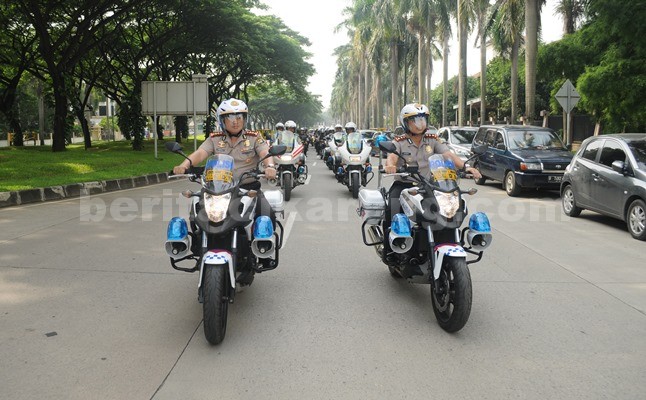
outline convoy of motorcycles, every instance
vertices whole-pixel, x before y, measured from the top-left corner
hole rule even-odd
[[[282,130],[273,140],[267,158],[272,157],[277,170],[276,179],[269,182],[283,190],[246,190],[240,187],[240,181],[264,177],[260,166],[244,174],[238,182],[233,179],[234,159],[228,155],[217,154],[208,158],[205,167],[191,166],[184,177],[202,186],[196,191],[186,190],[183,195],[191,199],[188,221],[179,217],[172,218],[168,225],[165,248],[174,269],[187,272],[198,272],[198,301],[203,305],[204,335],[211,344],[220,344],[226,335],[228,305],[234,301],[235,294],[251,284],[256,274],[276,269],[283,240],[283,226],[275,216],[284,213],[284,201],[290,201],[291,189],[308,182],[307,151],[310,143],[339,182],[346,186],[358,203],[357,213],[362,219],[361,230],[364,244],[374,247],[381,262],[385,264],[394,278],[430,286],[431,304],[438,323],[446,332],[456,332],[464,327],[470,315],[472,296],[472,285],[468,265],[480,261],[493,238],[487,215],[478,211],[467,218],[468,212],[464,197],[475,194],[477,189],[460,189],[460,175],[451,161],[435,154],[429,158],[430,174],[424,176],[414,167],[405,165],[394,174],[384,174],[381,156],[377,170],[379,176],[377,189],[365,188],[374,175],[371,159],[372,145],[354,129],[340,130],[336,127],[296,133]],[[392,176],[410,178],[416,183],[413,187],[402,190],[400,197],[401,210],[390,210],[388,191],[381,180]],[[378,145],[379,153],[391,153],[403,158],[391,141],[380,141]],[[262,196],[270,204],[271,216],[259,213]],[[167,149],[186,158],[179,144],[172,142],[167,144]],[[474,148],[475,158],[486,149]]]

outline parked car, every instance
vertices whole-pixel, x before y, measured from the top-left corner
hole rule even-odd
[[[474,160],[474,167],[480,171],[482,178],[476,180],[476,184],[484,184],[487,179],[500,181],[509,196],[518,196],[523,188],[548,189],[559,190],[565,169],[572,159],[572,155],[552,129],[540,127],[517,125],[484,125],[479,128],[472,143],[472,147],[484,144],[488,146],[487,151]]]
[[[438,132],[438,136],[451,150],[454,153],[464,161],[465,161],[472,155],[471,150],[471,143],[478,130],[478,127],[473,127],[469,126],[463,127],[451,126],[441,127]]]
[[[646,134],[610,134],[588,138],[583,143],[566,170],[561,187],[562,209],[567,216],[576,217],[585,209],[613,217],[626,222],[628,230],[635,239],[646,240]]]

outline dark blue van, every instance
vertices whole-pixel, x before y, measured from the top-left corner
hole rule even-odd
[[[471,146],[486,144],[488,148],[486,152],[478,157],[473,161],[474,167],[478,169],[482,175],[481,179],[476,180],[476,184],[484,184],[487,179],[500,181],[509,196],[517,196],[523,188],[538,188],[558,190],[566,168],[573,156],[552,129],[540,127],[517,125],[496,126],[492,125],[484,125],[479,128]]]

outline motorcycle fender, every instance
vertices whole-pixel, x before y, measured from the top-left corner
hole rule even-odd
[[[435,247],[435,261],[433,274],[434,276],[434,280],[437,280],[439,277],[444,257],[451,257],[466,258],[467,255],[464,249],[460,245],[456,244],[442,244]]]
[[[199,278],[198,289],[200,289],[202,285],[203,275],[204,268],[208,266],[215,266],[228,264],[229,274],[231,286],[235,290],[235,274],[232,256],[230,252],[223,250],[215,250],[213,251],[208,251],[202,259],[202,262],[200,266],[200,274]]]

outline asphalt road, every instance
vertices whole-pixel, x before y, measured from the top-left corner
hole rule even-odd
[[[410,399],[433,398],[481,399],[643,399],[646,386],[646,243],[633,240],[622,223],[586,212],[577,220],[563,216],[556,193],[529,193],[509,199],[496,183],[487,184],[468,200],[471,211],[488,211],[494,231],[494,243],[481,262],[472,265],[473,305],[470,320],[460,332],[450,335],[437,326],[430,304],[429,287],[393,279],[370,247],[362,245],[357,203],[310,149],[311,181],[295,189],[283,220],[289,231],[279,269],[259,275],[249,289],[239,294],[230,309],[226,340],[219,346],[210,346],[203,336],[201,306],[197,301],[197,275],[173,271],[163,250],[167,222],[173,215],[187,216],[187,203],[178,193],[192,184],[180,181],[79,199],[0,209],[0,399]]]

